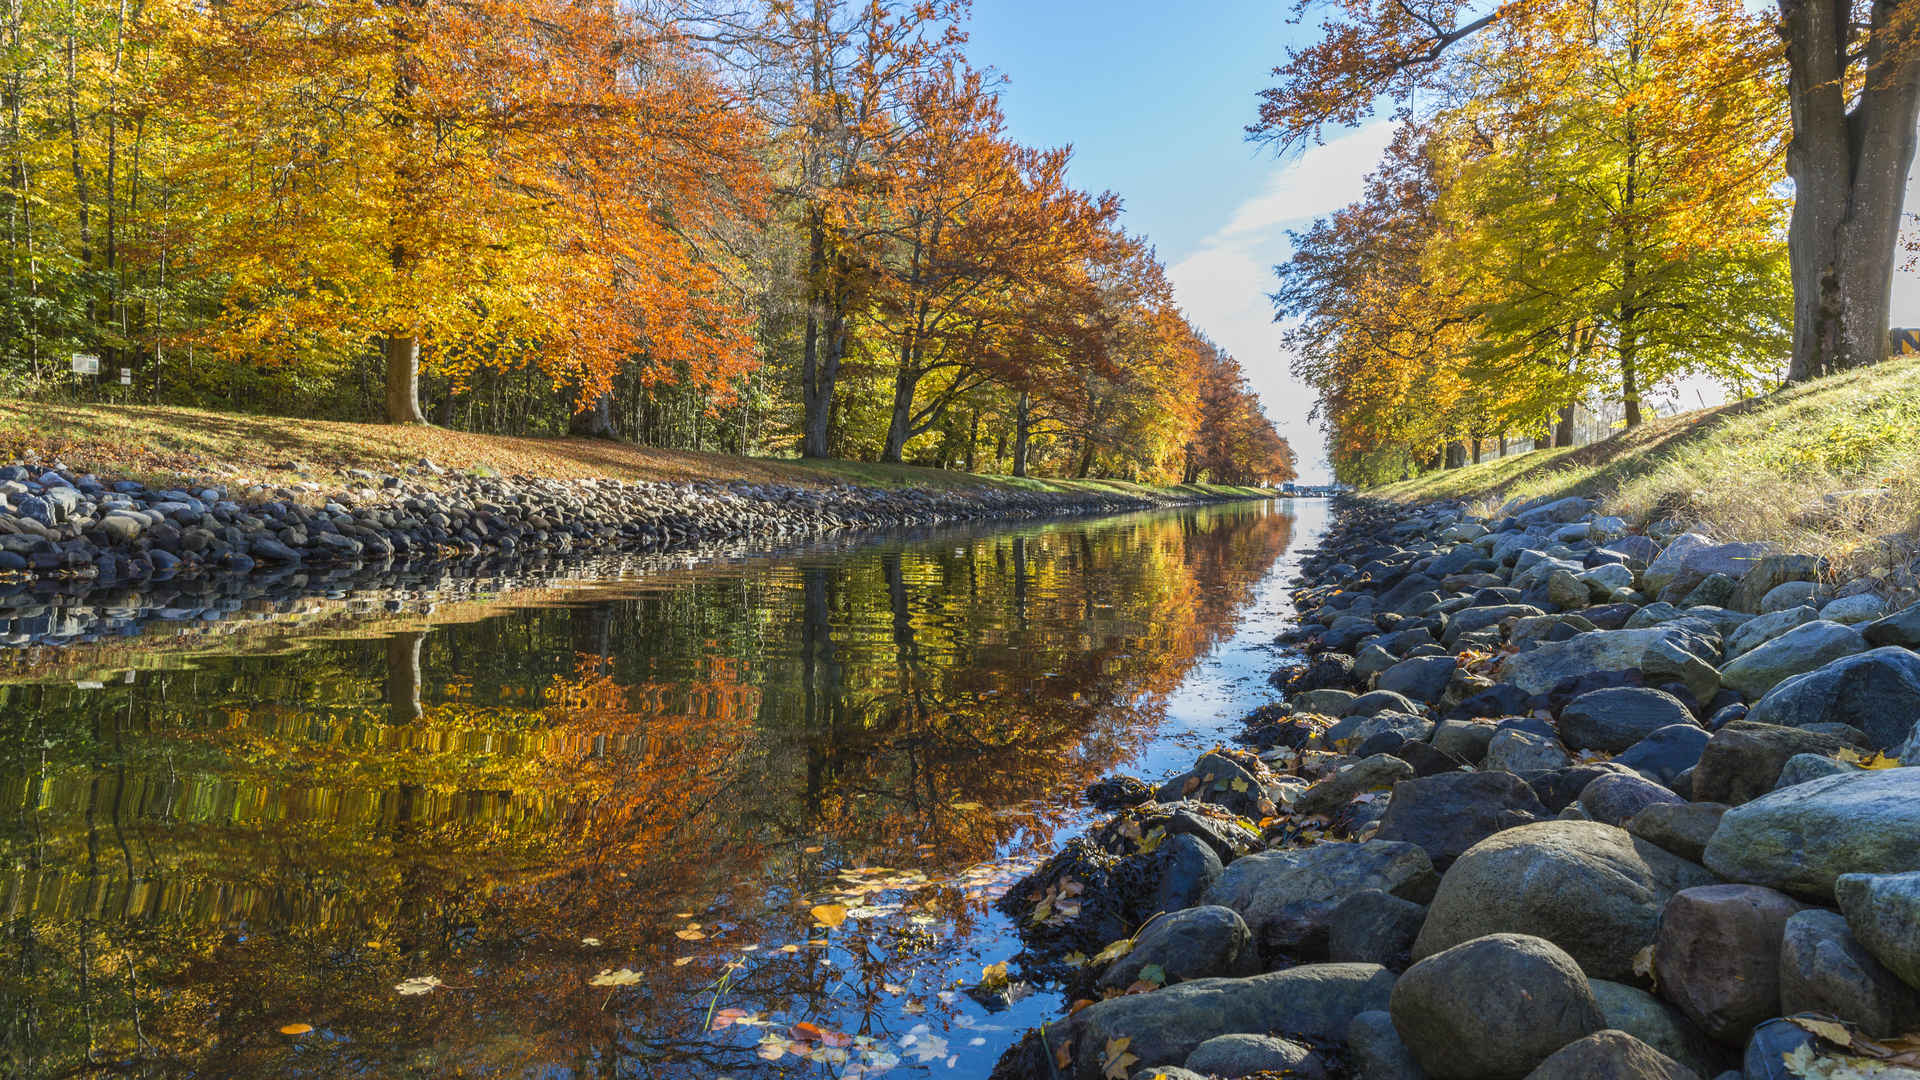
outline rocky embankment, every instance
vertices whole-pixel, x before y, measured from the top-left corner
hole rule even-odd
[[[959,522],[1110,513],[1213,500],[1193,495],[1056,494],[974,486],[936,491],[737,483],[662,483],[454,475],[423,461],[397,476],[351,471],[333,489],[311,482],[295,487],[192,485],[160,491],[129,480],[107,481],[57,465],[18,463],[0,467],[0,576],[114,584],[207,573],[237,574],[297,567],[331,567],[481,556],[655,551],[696,544],[759,538],[777,540],[842,531],[925,526]]]
[[[1006,1053],[996,1077],[1338,1077],[1455,1080],[1780,1080],[1792,1076],[1920,1076],[1920,859],[1920,767],[1920,701],[1920,612],[1910,569],[1836,586],[1820,559],[1752,544],[1716,543],[1658,522],[1636,529],[1571,498],[1478,520],[1449,505],[1406,512],[1355,503],[1306,566],[1299,628],[1287,636],[1309,659],[1274,676],[1287,700],[1248,717],[1247,749],[1216,749],[1158,788],[1116,777],[1088,792],[1113,817],[1068,846],[1000,901],[1021,928],[1028,972],[1065,979],[1076,1009]]]

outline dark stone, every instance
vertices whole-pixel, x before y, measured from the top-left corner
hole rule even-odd
[[[1347,897],[1336,906],[1329,917],[1328,957],[1331,961],[1377,963],[1396,971],[1404,969],[1409,961],[1411,948],[1425,917],[1425,906],[1375,889],[1368,889]]]
[[[1236,912],[1220,906],[1198,906],[1152,918],[1136,937],[1130,951],[1112,962],[1098,980],[1099,988],[1123,990],[1136,983],[1147,966],[1159,966],[1167,985],[1203,978],[1250,975],[1258,971],[1258,957],[1247,926]]]
[[[1728,808],[1725,804],[1706,802],[1688,803],[1656,803],[1647,806],[1627,821],[1625,826],[1629,832],[1691,862],[1699,863],[1704,856],[1705,848]]]
[[[1781,681],[1752,706],[1747,717],[1753,722],[1800,728],[1823,723],[1842,723],[1864,731],[1876,750],[1899,746],[1913,730],[1916,717],[1920,717],[1920,657],[1903,647],[1889,646],[1832,661],[1825,666]]]
[[[1858,1026],[1870,1038],[1888,1038],[1920,1028],[1920,993],[1909,987],[1883,965],[1852,935],[1844,916],[1822,909],[1809,909],[1794,914],[1786,922],[1780,950],[1780,1008],[1785,1015],[1808,1012],[1834,1016]]]
[[[1120,810],[1153,799],[1154,789],[1144,781],[1132,776],[1115,775],[1092,784],[1086,790],[1085,795],[1089,803],[1097,809],[1108,811]]]
[[[1227,1080],[1240,1077],[1278,1075],[1308,1080],[1322,1080],[1330,1074],[1324,1058],[1311,1047],[1276,1036],[1240,1033],[1217,1036],[1199,1045],[1187,1059],[1186,1068],[1194,1072]]]
[[[1156,885],[1151,905],[1152,911],[1163,912],[1177,911],[1196,905],[1224,868],[1220,857],[1213,848],[1194,835],[1174,835],[1163,841],[1153,853]]]
[[[1834,757],[1843,749],[1865,749],[1865,735],[1856,740],[1845,740],[1827,734],[1737,719],[1712,734],[1694,770],[1692,790],[1693,800],[1738,805],[1772,792],[1786,761],[1796,754],[1811,753]]]
[[[1576,802],[1587,785],[1602,776],[1632,774],[1632,770],[1613,762],[1600,762],[1590,764],[1569,766],[1527,778],[1536,795],[1551,814],[1557,814]]]
[[[1650,780],[1676,790],[1677,779],[1698,763],[1710,738],[1710,733],[1694,723],[1672,725],[1659,729],[1615,756],[1611,761],[1631,769]]]
[[[1910,649],[1920,647],[1920,604],[1915,604],[1870,623],[1862,628],[1863,635],[1870,644],[1877,646],[1899,646]]]
[[[1695,723],[1692,714],[1680,700],[1662,691],[1646,688],[1612,688],[1592,691],[1572,700],[1559,715],[1559,735],[1568,746],[1577,749],[1595,749],[1611,753],[1622,751],[1664,727]]]
[[[1416,777],[1427,777],[1461,770],[1467,763],[1437,748],[1428,742],[1408,739],[1390,753],[1414,766]]]
[[[1458,661],[1450,656],[1432,656],[1402,661],[1382,672],[1374,682],[1377,689],[1395,692],[1421,704],[1432,705],[1440,700],[1458,666]]]
[[[1399,1036],[1389,1013],[1380,1011],[1362,1013],[1356,1016],[1349,1027],[1345,1038],[1354,1068],[1356,1080],[1427,1080],[1427,1076]]]
[[[1496,832],[1546,818],[1550,812],[1527,783],[1513,774],[1502,772],[1452,772],[1396,783],[1376,838],[1416,844],[1426,852],[1436,869],[1444,870],[1466,850]]]
[[[1613,775],[1596,778],[1582,789],[1578,802],[1589,819],[1611,825],[1623,826],[1640,811],[1654,804],[1682,804],[1686,801],[1664,786],[1636,775]]]
[[[1459,705],[1449,711],[1448,715],[1455,719],[1497,718],[1524,713],[1528,708],[1530,699],[1529,695],[1517,687],[1505,683],[1496,685],[1462,699]]]

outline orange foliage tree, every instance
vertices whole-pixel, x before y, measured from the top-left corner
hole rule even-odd
[[[389,421],[422,422],[417,386],[420,359],[458,379],[480,366],[536,365],[583,403],[596,402],[621,366],[643,355],[652,366],[684,361],[717,391],[754,356],[749,328],[728,302],[725,271],[700,238],[719,217],[756,208],[762,190],[752,155],[755,132],[690,47],[671,33],[647,28],[610,3],[528,0],[471,3],[346,0],[302,7],[241,0],[198,11],[181,26],[176,86],[185,120],[205,137],[183,168],[205,195],[210,218],[198,236],[207,262],[229,275],[228,306],[213,335],[228,348],[264,356],[384,341]]]

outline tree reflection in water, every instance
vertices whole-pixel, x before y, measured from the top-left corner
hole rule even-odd
[[[1154,729],[1183,674],[1224,633],[1289,541],[1290,517],[1244,506],[1031,529],[935,543],[888,545],[624,584],[572,607],[523,609],[372,641],[325,640],[290,655],[226,657],[87,690],[44,682],[0,687],[0,791],[9,807],[0,890],[0,1074],[28,1077],[122,1074],[703,1076],[788,1071],[840,1076],[962,1065],[954,1075],[982,1075],[1019,1023],[998,1032],[952,989],[1013,949],[986,911],[991,892],[1079,815],[1078,791],[1121,761]],[[819,925],[812,908],[830,901],[853,911],[839,926]],[[417,996],[395,991],[405,979],[432,975],[446,985]]]

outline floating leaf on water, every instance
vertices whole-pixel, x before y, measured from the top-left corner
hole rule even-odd
[[[602,943],[601,939],[589,936],[581,938],[581,944],[588,947],[599,947]]]
[[[790,1032],[791,1038],[813,1042],[820,1042],[824,1037],[825,1031],[817,1025],[806,1021],[800,1021],[792,1025]]]
[[[850,910],[842,904],[822,904],[812,908],[810,913],[815,923],[832,929],[841,926],[846,920]]]
[[[796,944],[789,943],[781,945],[778,949],[779,952],[784,953],[791,954],[799,952],[800,946]]]
[[[1010,985],[1010,979],[1008,973],[1008,961],[1001,962],[983,967],[980,988],[990,991],[1002,990]]]
[[[693,961],[694,957],[680,957],[673,960],[673,966],[678,967],[686,966]]]
[[[818,854],[824,852],[824,847],[816,845],[803,848],[803,852],[807,854]]]
[[[394,989],[399,993],[406,996],[413,996],[426,994],[444,985],[438,977],[428,975],[409,978],[395,985]]]
[[[309,1033],[313,1030],[311,1024],[301,1023],[289,1023],[278,1029],[281,1034],[291,1036],[297,1036]]]
[[[641,972],[625,968],[616,971],[604,970],[587,980],[589,985],[600,987],[612,987],[636,985],[642,981],[643,976]]]
[[[675,932],[675,936],[681,940],[694,941],[706,940],[707,934],[695,929],[682,929]]]

